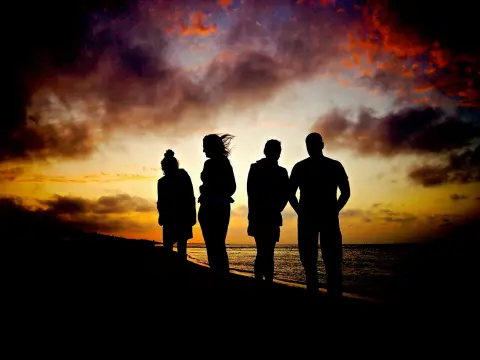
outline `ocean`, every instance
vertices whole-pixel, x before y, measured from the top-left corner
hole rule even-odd
[[[399,266],[406,258],[413,245],[344,245],[343,260],[343,281],[345,292],[366,296],[378,299],[384,299],[390,296],[395,289],[395,284],[399,274]],[[305,284],[305,278],[304,271],[299,258],[298,247],[294,245],[286,245],[278,244],[275,251],[275,279],[300,284]],[[248,274],[253,274],[253,265],[256,254],[255,245],[226,245],[231,269]],[[198,262],[208,264],[205,246],[198,244],[188,244],[188,255]],[[321,257],[320,250],[318,266],[320,283],[324,286],[325,282],[325,274]]]

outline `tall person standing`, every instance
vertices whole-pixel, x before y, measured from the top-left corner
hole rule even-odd
[[[288,173],[286,169],[278,165],[278,161],[281,153],[281,143],[277,140],[270,140],[265,144],[264,151],[264,158],[251,165],[247,182],[248,204],[248,218],[249,222],[248,231],[248,235],[254,237],[257,249],[257,253],[254,265],[254,272],[256,281],[264,281],[272,284],[274,276],[274,253],[276,244],[279,240],[280,236],[280,228],[283,224],[283,219],[281,214],[288,202],[289,195],[288,186]]]
[[[220,136],[216,134],[209,134],[203,138],[203,151],[208,159],[205,161],[203,170],[201,174],[202,185],[200,187],[200,195],[199,199],[200,207],[198,217],[206,247],[209,265],[217,279],[223,279],[229,272],[229,261],[226,246],[226,238],[230,219],[231,205],[234,201],[232,197],[236,190],[236,183],[233,169],[228,158],[231,152],[230,145],[233,136],[229,134],[225,134]]]
[[[318,293],[318,273],[317,269],[319,234],[321,253],[325,267],[327,287],[327,294],[335,298],[342,297],[342,237],[339,220],[339,213],[346,204],[350,196],[350,189],[348,177],[341,163],[323,155],[324,144],[322,136],[318,133],[311,133],[306,138],[306,145],[309,157],[299,162],[293,167],[290,178],[290,203],[298,215],[298,243],[301,261],[306,274],[307,290]],[[297,200],[296,194],[298,187],[300,191],[300,201]],[[337,200],[337,193],[338,188],[341,193]]]

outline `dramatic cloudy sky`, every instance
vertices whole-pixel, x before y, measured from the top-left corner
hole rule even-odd
[[[0,211],[46,217],[87,230],[130,237],[161,240],[161,231],[156,221],[156,180],[161,176],[160,161],[170,147],[193,180],[197,197],[203,163],[202,140],[204,134],[229,132],[236,136],[231,160],[238,183],[228,241],[240,243],[253,242],[246,234],[246,180],[250,164],[262,157],[263,143],[272,138],[282,141],[283,152],[279,163],[290,171],[294,164],[307,156],[303,139],[310,131],[318,131],[325,137],[325,154],[342,162],[351,180],[352,196],[340,217],[345,243],[367,243],[416,241],[480,219],[480,43],[475,39],[478,14],[466,2],[395,0],[352,1],[348,0],[270,0],[138,1],[77,0],[60,4],[47,1],[27,5],[19,2],[4,11],[4,17],[12,26],[4,33],[7,64],[3,69],[3,112],[0,119]],[[287,205],[281,243],[296,243],[295,216]],[[194,242],[203,241],[197,224]]]

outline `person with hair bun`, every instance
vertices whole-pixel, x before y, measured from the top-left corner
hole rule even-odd
[[[159,214],[158,221],[159,225],[163,227],[163,245],[168,251],[173,251],[173,246],[176,242],[178,252],[185,260],[187,256],[187,241],[193,237],[192,227],[196,224],[196,205],[192,182],[188,173],[183,169],[179,168],[179,164],[172,150],[167,150],[161,163],[164,176],[158,180],[157,187],[158,198],[157,207]]]
[[[218,280],[223,279],[225,275],[229,273],[229,261],[226,248],[226,238],[230,219],[231,205],[234,201],[232,197],[236,190],[236,183],[233,169],[228,158],[231,152],[230,145],[233,136],[229,134],[225,134],[221,136],[215,134],[211,134],[204,137],[203,142],[203,150],[208,160],[205,161],[203,170],[201,174],[202,185],[200,187],[200,194],[198,202],[200,203],[199,215],[198,217],[206,247],[209,265]]]

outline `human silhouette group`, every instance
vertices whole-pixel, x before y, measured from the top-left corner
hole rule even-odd
[[[269,140],[264,146],[264,157],[250,166],[247,183],[248,205],[248,235],[254,238],[257,251],[254,267],[254,279],[261,284],[272,284],[274,279],[274,259],[275,247],[280,238],[280,228],[283,224],[282,212],[289,202],[298,216],[298,248],[301,262],[305,271],[307,290],[317,295],[319,289],[318,276],[318,251],[319,243],[325,267],[327,294],[333,297],[342,297],[342,237],[339,220],[339,213],[346,204],[350,196],[349,180],[345,170],[340,162],[323,155],[324,142],[320,133],[311,133],[305,138],[306,146],[309,157],[295,164],[289,177],[287,169],[277,164],[282,150],[280,140]],[[198,219],[205,243],[210,269],[220,284],[229,273],[229,261],[226,246],[226,240],[236,183],[233,168],[228,158],[231,151],[232,134],[209,134],[203,138],[203,151],[207,157],[201,174]],[[180,168],[172,150],[167,150],[161,164],[164,175],[157,183],[158,196],[157,207],[159,213],[158,224],[163,227],[163,245],[171,252],[175,243],[181,258],[187,259],[187,241],[193,237],[192,228],[196,223],[196,201],[190,176],[185,170]],[[295,195],[300,189],[300,199]],[[337,199],[337,190],[341,191]]]

